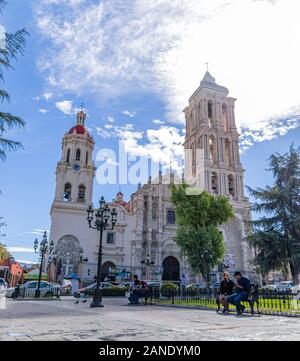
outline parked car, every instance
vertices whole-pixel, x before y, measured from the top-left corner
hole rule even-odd
[[[65,295],[69,293],[71,289],[71,285],[62,285],[52,282],[51,284],[55,287],[56,287],[60,290],[62,295]]]
[[[265,285],[261,287],[262,290],[271,291],[277,291],[277,286],[274,284],[267,284],[269,285]]]
[[[158,281],[146,281],[147,285],[153,287],[159,287],[159,288],[161,287],[163,283]]]
[[[6,281],[2,278],[0,278],[0,289],[5,289],[6,290],[7,289],[7,285]]]
[[[300,291],[300,284],[297,285],[293,286],[292,285],[291,289],[293,293],[299,293]]]
[[[277,291],[278,290],[279,291],[287,291],[291,290],[294,285],[292,281],[283,281],[276,284]]]
[[[94,283],[90,285],[89,286],[78,289],[76,293],[73,295],[76,297],[80,297],[80,295],[87,295],[89,296],[94,294],[96,287],[96,285],[98,284]],[[107,282],[101,282],[100,284],[100,288],[104,289],[107,288],[115,288],[118,286],[113,286],[111,283]]]
[[[61,295],[61,290],[56,286],[46,281],[41,281],[40,286],[40,296],[43,297],[51,297],[55,295]],[[30,281],[20,286],[19,295],[22,297],[34,297],[36,289],[37,289],[38,285],[38,281]],[[6,291],[6,297],[11,298],[11,297],[15,297],[16,293],[16,287],[11,287],[13,288],[8,288]]]
[[[220,289],[220,282],[215,282],[211,284],[210,288],[212,291],[216,291]]]
[[[121,282],[120,284],[115,287],[124,288],[129,288],[131,286],[132,282]]]
[[[192,283],[194,284],[190,284],[186,286],[187,289],[191,288],[206,289],[206,285],[202,283]]]

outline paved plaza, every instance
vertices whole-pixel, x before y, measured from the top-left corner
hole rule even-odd
[[[60,300],[40,301],[21,301],[7,300],[7,308],[0,311],[0,340],[96,340],[100,341],[117,340],[138,340],[151,341],[158,340],[162,341],[185,340],[197,341],[204,340],[300,340],[300,318],[272,316],[254,316],[246,315],[239,317],[232,315],[223,315],[210,311],[139,305],[135,306],[128,306],[125,298],[104,298],[105,308],[95,309],[90,308],[89,302],[76,304],[74,298],[66,298]]]

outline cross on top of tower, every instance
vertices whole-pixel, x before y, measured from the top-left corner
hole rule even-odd
[[[84,127],[86,118],[86,113],[84,111],[84,105],[82,102],[80,105],[81,110],[77,112],[77,125],[83,125]]]

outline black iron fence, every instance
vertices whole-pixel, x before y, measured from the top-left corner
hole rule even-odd
[[[300,316],[300,292],[268,290],[255,288],[249,295],[246,301],[241,302],[246,308],[245,312],[257,314],[265,314],[293,316]],[[182,307],[192,307],[201,309],[222,310],[222,306],[219,301],[220,294],[218,290],[210,289],[169,288],[171,289],[166,289],[157,287],[152,290],[152,303],[160,305],[166,305]],[[235,312],[235,306],[230,304],[230,311]]]
[[[25,298],[35,298],[37,288],[24,287],[17,285],[12,295],[12,298],[20,298],[18,299]],[[61,289],[57,287],[53,287],[52,285],[48,285],[40,288],[40,297],[38,298],[49,298],[47,299],[54,298],[58,298],[60,297],[62,293]]]

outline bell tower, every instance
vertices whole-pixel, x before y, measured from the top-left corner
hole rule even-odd
[[[189,104],[184,110],[186,122],[186,136],[184,145],[189,161],[185,163],[185,174],[189,175],[186,179],[191,184],[199,188],[203,188],[213,194],[227,196],[233,207],[235,215],[227,224],[221,226],[221,230],[224,236],[226,247],[225,263],[229,258],[232,269],[237,268],[248,274],[254,273],[251,264],[253,253],[244,239],[249,231],[246,221],[251,220],[250,204],[244,193],[243,175],[244,171],[240,160],[239,145],[239,136],[236,125],[234,108],[236,99],[228,96],[229,92],[227,88],[216,83],[215,79],[207,70],[199,86],[189,99]],[[196,151],[201,150],[202,156]]]
[[[68,202],[71,204],[77,203],[90,204],[92,200],[93,181],[95,173],[95,166],[92,159],[92,154],[95,144],[93,139],[85,126],[86,116],[85,112],[79,111],[77,114],[77,124],[70,129],[65,135],[62,142],[62,156],[60,161],[58,162],[56,170],[56,186],[54,202]]]
[[[196,169],[196,149],[202,149],[204,154],[203,184],[205,189],[215,194],[227,195],[230,199],[237,201],[243,201],[244,197],[243,172],[244,171],[240,161],[239,146],[239,135],[235,123],[234,104],[236,99],[228,96],[228,89],[217,84],[211,74],[207,71],[198,88],[189,99],[189,104],[184,110],[186,121],[186,137],[184,145],[185,149],[191,149],[192,159],[188,166],[192,166],[192,175],[197,178]],[[191,169],[186,169],[186,173],[191,173]]]

